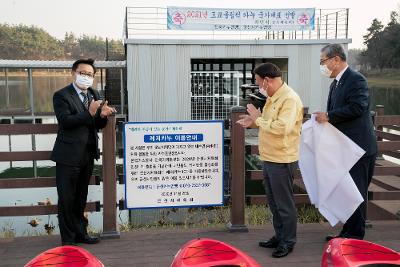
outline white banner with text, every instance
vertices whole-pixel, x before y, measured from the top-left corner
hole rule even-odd
[[[241,9],[219,8],[207,8],[175,7],[171,6],[167,8],[167,29],[172,30],[192,30],[215,31],[271,31],[294,30],[314,30],[315,8],[272,9]]]

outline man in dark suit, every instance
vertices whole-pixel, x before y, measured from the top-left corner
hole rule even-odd
[[[51,160],[56,161],[56,181],[58,197],[58,216],[62,245],[73,245],[77,243],[85,243],[92,244],[97,243],[101,240],[96,237],[90,237],[87,232],[88,221],[84,214],[87,199],[88,185],[93,169],[94,163],[94,159],[99,159],[100,153],[98,146],[98,130],[105,127],[107,121],[107,117],[112,114],[115,110],[107,105],[107,101],[103,102],[99,99],[99,93],[91,88],[96,70],[93,59],[80,59],[73,63],[72,72],[73,83],[54,93],[53,100],[54,111],[57,118],[59,127],[57,136],[51,156]]]
[[[344,225],[338,236],[327,236],[327,240],[337,237],[363,239],[365,234],[365,226],[367,202],[368,187],[372,179],[377,150],[376,138],[369,108],[370,106],[369,91],[365,77],[358,72],[351,69],[346,62],[346,56],[343,47],[339,44],[330,44],[323,47],[320,54],[320,68],[322,74],[334,79],[330,87],[327,105],[327,112],[315,112],[316,116],[316,120],[320,123],[329,122],[363,149],[367,152],[362,157],[350,170],[350,174],[362,196],[364,200]]]

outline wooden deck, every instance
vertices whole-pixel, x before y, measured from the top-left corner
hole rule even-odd
[[[320,266],[320,261],[325,242],[324,238],[326,234],[338,232],[338,227],[334,229],[326,224],[298,224],[298,241],[294,251],[286,258],[276,259],[271,257],[272,250],[258,247],[258,241],[269,237],[273,234],[272,225],[250,228],[248,233],[230,233],[224,229],[154,229],[133,231],[121,234],[121,239],[108,239],[94,245],[81,245],[100,259],[106,267],[125,266],[156,267],[169,267],[176,253],[182,245],[193,238],[202,237],[212,238],[226,242],[238,248],[251,256],[263,266],[286,266],[290,267],[309,266]],[[0,267],[6,267],[22,266],[39,253],[60,244],[60,236],[21,237],[10,239],[0,239]],[[365,239],[388,247],[400,252],[400,221],[372,221],[372,227],[368,229]]]

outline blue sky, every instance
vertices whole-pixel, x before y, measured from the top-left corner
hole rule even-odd
[[[58,0],[0,0],[0,23],[34,25],[42,28],[57,38],[63,39],[65,32],[72,32],[79,36],[84,34],[100,36],[104,38],[122,39],[125,7],[130,6],[162,7],[173,6],[206,7],[233,8],[305,8],[312,7],[324,9],[335,8],[350,8],[349,25],[349,36],[354,42],[348,46],[352,48],[360,48],[364,45],[362,36],[366,34],[366,29],[370,26],[373,19],[377,18],[385,24],[389,21],[391,11],[400,11],[400,0],[361,1],[341,0],[330,1],[318,0],[281,0],[277,1],[259,0],[231,0],[227,1],[205,0],[198,1],[190,0],[97,0],[68,0],[64,1]]]

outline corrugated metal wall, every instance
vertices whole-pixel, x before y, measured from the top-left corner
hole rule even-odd
[[[310,111],[321,110],[325,109],[329,85],[331,80],[321,76],[319,69],[319,63],[320,49],[330,41],[344,44],[347,51],[347,45],[351,40],[310,40],[297,41],[290,40],[277,42],[269,41],[234,41],[230,40],[225,42],[210,41],[182,40],[132,40],[127,40],[127,80],[129,121],[160,121],[189,120],[191,111],[190,104],[190,86],[191,58],[288,58],[288,84],[297,91],[303,102],[304,106],[308,106]]]

